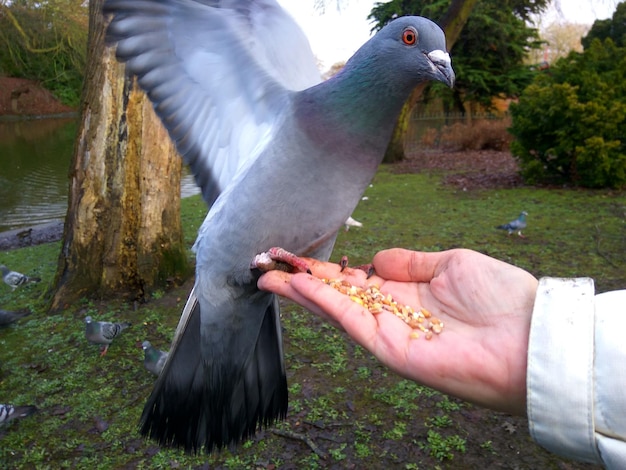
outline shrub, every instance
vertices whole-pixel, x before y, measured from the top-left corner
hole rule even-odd
[[[617,48],[609,38],[602,43],[596,39],[584,53],[573,52],[565,58],[560,60],[546,73],[539,75],[521,96],[518,103],[511,105],[512,125],[510,132],[517,138],[511,145],[512,154],[519,160],[522,176],[527,183],[566,183],[592,188],[611,187],[618,188],[626,185],[626,64],[626,48]]]

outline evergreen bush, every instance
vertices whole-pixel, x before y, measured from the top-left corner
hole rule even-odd
[[[511,145],[511,151],[519,160],[522,175],[527,183],[563,183],[592,188],[612,187],[617,188],[626,186],[626,48],[617,47],[611,39],[600,40],[595,39],[583,53],[572,52],[546,71],[538,75],[533,82],[521,95],[518,103],[511,105],[512,125],[510,132],[517,138]]]

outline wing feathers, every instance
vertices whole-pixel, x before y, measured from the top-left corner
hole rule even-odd
[[[209,206],[233,179],[240,168],[258,155],[261,149],[255,146],[240,145],[239,138],[244,129],[248,137],[244,142],[265,142],[264,134],[275,132],[282,98],[289,89],[300,89],[320,81],[307,40],[294,21],[272,0],[227,2],[183,0],[106,0],[104,14],[115,14],[107,30],[107,42],[117,44],[116,56],[126,63],[128,71],[138,77],[138,83],[148,94],[182,156],[192,170]]]

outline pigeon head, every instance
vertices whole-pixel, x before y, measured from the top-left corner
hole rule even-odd
[[[303,114],[310,116],[318,114],[305,124],[310,133],[316,133],[319,139],[331,142],[335,146],[347,143],[346,147],[357,148],[361,153],[364,147],[373,149],[372,154],[381,158],[401,109],[411,93],[417,87],[432,81],[439,81],[451,87],[454,83],[455,76],[449,55],[446,51],[446,41],[444,33],[435,23],[425,17],[407,16],[395,19],[379,31],[354,54],[339,73],[317,86],[303,92],[307,95],[318,93],[324,96],[307,100],[307,109]],[[346,135],[354,136],[354,140],[347,142]]]
[[[363,65],[370,70],[378,70],[385,75],[388,82],[399,87],[405,87],[411,90],[419,83],[431,80],[439,81],[450,87],[454,85],[455,75],[451,65],[450,55],[446,52],[446,41],[444,33],[438,25],[426,18],[415,16],[405,16],[396,19],[385,26],[360,49],[346,64],[346,68]],[[389,80],[390,71],[393,75],[393,80]]]
[[[397,68],[420,80],[429,79],[439,81],[451,87],[454,85],[455,75],[451,65],[450,55],[446,51],[446,41],[444,33],[438,25],[426,18],[415,16],[399,17],[383,28],[380,33],[385,42],[385,47],[381,49],[387,52],[395,63]]]
[[[144,351],[151,347],[151,343],[147,340],[142,342],[142,348]]]

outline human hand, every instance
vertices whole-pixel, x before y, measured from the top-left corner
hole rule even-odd
[[[526,271],[471,250],[458,249],[435,253],[418,252],[401,249],[392,249],[378,252],[372,261],[376,274],[367,280],[363,270],[347,268],[342,273],[338,264],[306,259],[314,276],[302,273],[290,274],[280,271],[271,271],[260,276],[258,287],[287,297],[346,331],[355,341],[371,352],[384,364],[402,376],[446,393],[489,408],[522,415],[526,413],[526,374],[528,341],[531,317],[538,281]],[[361,288],[375,283],[383,293],[390,294],[398,303],[412,306],[416,310],[423,306],[445,323],[443,332],[429,340],[411,338],[411,328],[389,311],[374,315],[348,297],[322,282],[317,278],[344,279]]]

